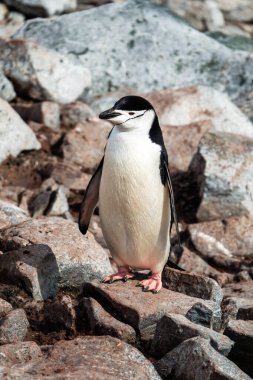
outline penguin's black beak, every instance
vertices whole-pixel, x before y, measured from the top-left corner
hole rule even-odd
[[[112,108],[110,109],[105,111],[101,113],[100,112],[99,118],[102,119],[111,119],[117,116],[118,116],[122,115],[120,113],[115,111],[114,108]]]

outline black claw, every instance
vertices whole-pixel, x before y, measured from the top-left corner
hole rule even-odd
[[[145,292],[148,292],[149,291],[149,287],[147,286],[143,288],[144,293]]]
[[[126,275],[123,280],[125,282],[127,282],[128,278]]]
[[[143,286],[139,281],[136,285],[136,287],[142,287]]]
[[[151,292],[154,294],[156,294],[160,292],[156,289],[155,289]]]

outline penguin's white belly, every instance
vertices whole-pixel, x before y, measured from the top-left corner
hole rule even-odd
[[[162,185],[159,168],[160,164],[160,146],[151,142],[150,138],[132,136],[128,133],[119,133],[113,131],[106,148],[103,170],[100,187],[99,202],[102,230],[109,249],[117,265],[127,265],[139,269],[149,269],[153,271],[161,271],[167,260],[169,249],[168,229],[170,222],[170,210],[169,195],[167,187]]]

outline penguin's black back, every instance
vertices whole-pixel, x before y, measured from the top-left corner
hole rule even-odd
[[[165,186],[165,185],[167,181],[167,176],[165,164],[168,165],[168,155],[165,146],[161,129],[159,123],[157,115],[155,113],[155,117],[151,128],[149,132],[149,136],[152,142],[159,145],[161,147],[160,162],[160,168],[159,166],[160,171],[160,175],[162,184]]]

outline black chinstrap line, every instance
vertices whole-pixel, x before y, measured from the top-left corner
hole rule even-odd
[[[150,110],[147,110],[142,114],[132,118],[130,118],[123,122],[118,124],[115,123],[116,126],[122,125],[123,124],[129,121],[129,120],[133,120],[142,116],[148,111]]]

